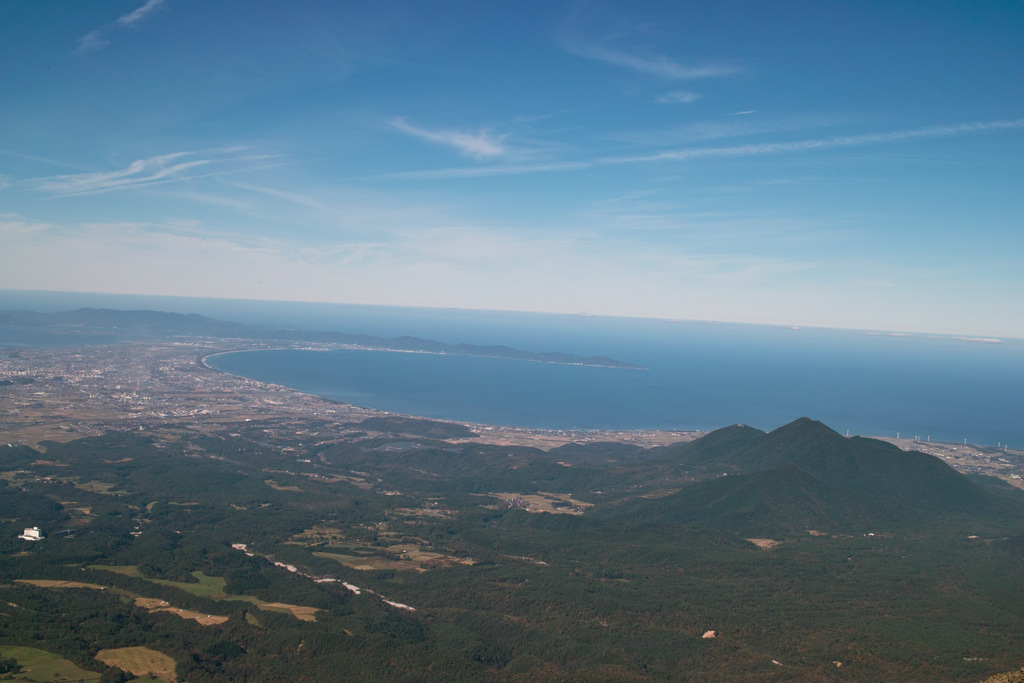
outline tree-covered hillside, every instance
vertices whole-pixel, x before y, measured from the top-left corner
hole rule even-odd
[[[1024,614],[1020,611],[1024,522],[1019,492],[1000,485],[968,480],[934,459],[863,439],[847,439],[808,419],[769,433],[735,426],[683,446],[649,450],[601,443],[542,450],[436,438],[442,428],[416,421],[364,425],[393,431],[367,431],[315,446],[272,435],[256,420],[236,432],[175,438],[122,432],[42,448],[0,446],[0,644],[44,649],[112,680],[117,673],[95,658],[98,651],[141,646],[173,658],[177,680],[593,681],[598,680],[906,680],[973,681],[1020,666],[1024,642]],[[32,525],[44,530],[41,542],[17,538]]]

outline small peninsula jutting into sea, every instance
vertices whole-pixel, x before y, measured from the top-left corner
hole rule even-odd
[[[72,334],[81,337],[88,335],[104,339],[118,338],[131,339],[180,336],[226,338],[266,344],[292,344],[323,349],[342,348],[459,355],[509,359],[549,363],[638,370],[644,367],[604,357],[582,357],[556,352],[531,352],[500,345],[450,344],[408,336],[387,339],[364,334],[271,328],[221,321],[194,314],[189,315],[143,310],[122,311],[86,308],[62,313],[0,312],[0,325],[26,329],[38,334],[58,336]]]

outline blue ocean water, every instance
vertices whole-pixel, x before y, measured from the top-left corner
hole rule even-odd
[[[210,359],[211,367],[365,407],[438,418],[549,429],[712,429],[740,422],[767,430],[808,415],[843,433],[905,437],[1024,448],[1024,339],[989,343],[948,338],[855,331],[544,314],[106,295],[0,292],[0,309],[65,310],[85,306],[148,309],[200,314],[238,322],[389,336],[411,335],[451,343],[504,344],[532,352],[555,351],[585,356],[603,355],[648,367],[643,371],[560,365],[472,357],[364,351],[262,351],[221,355]]]
[[[460,327],[454,339],[438,327],[428,334],[445,341],[500,342],[535,351],[554,350],[581,355],[601,354],[648,367],[643,371],[548,364],[485,358],[365,351],[260,351],[216,356],[210,364],[218,369],[358,405],[430,417],[548,429],[657,429],[708,430],[739,422],[770,430],[806,414],[844,433],[906,437],[990,445],[1024,445],[1024,345],[1015,342],[989,343],[844,331],[563,316],[517,315],[514,328],[493,339],[499,320],[490,321],[490,329],[473,331]]]

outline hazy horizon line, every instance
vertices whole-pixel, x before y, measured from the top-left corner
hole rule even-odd
[[[962,332],[947,332],[867,327],[849,327],[833,325],[792,322],[760,322],[741,320],[691,318],[672,316],[629,315],[608,313],[572,312],[517,309],[490,309],[453,306],[435,306],[284,299],[252,299],[231,297],[111,292],[52,290],[28,290],[0,288],[0,295],[22,294],[119,297],[128,297],[152,299],[172,299],[217,302],[237,302],[279,304],[301,304],[315,306],[326,306],[453,311],[469,313],[538,315],[566,317],[599,318],[658,321],[673,324],[740,325],[789,329],[794,331],[809,330],[843,331],[873,336],[914,337],[989,344],[1000,344],[1007,341],[1024,341],[1024,337]],[[141,310],[128,308],[111,310]]]

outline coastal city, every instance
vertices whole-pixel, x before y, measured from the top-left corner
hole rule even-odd
[[[344,439],[364,429],[356,425],[367,418],[386,416],[386,412],[329,400],[277,385],[219,372],[207,366],[203,359],[214,354],[268,347],[248,340],[219,339],[124,343],[66,348],[0,350],[0,442],[41,447],[48,441],[65,442],[81,437],[126,430],[159,432],[162,439],[178,435],[230,431],[257,421],[266,434],[284,440],[315,432],[318,445]],[[695,431],[637,430],[545,430],[508,426],[461,423],[476,434],[472,440],[484,443],[535,447],[546,450],[569,443],[618,442],[649,448],[690,441],[703,434]],[[905,450],[917,450],[939,457],[961,473],[993,475],[1024,490],[1024,452],[1013,449],[876,436]]]

